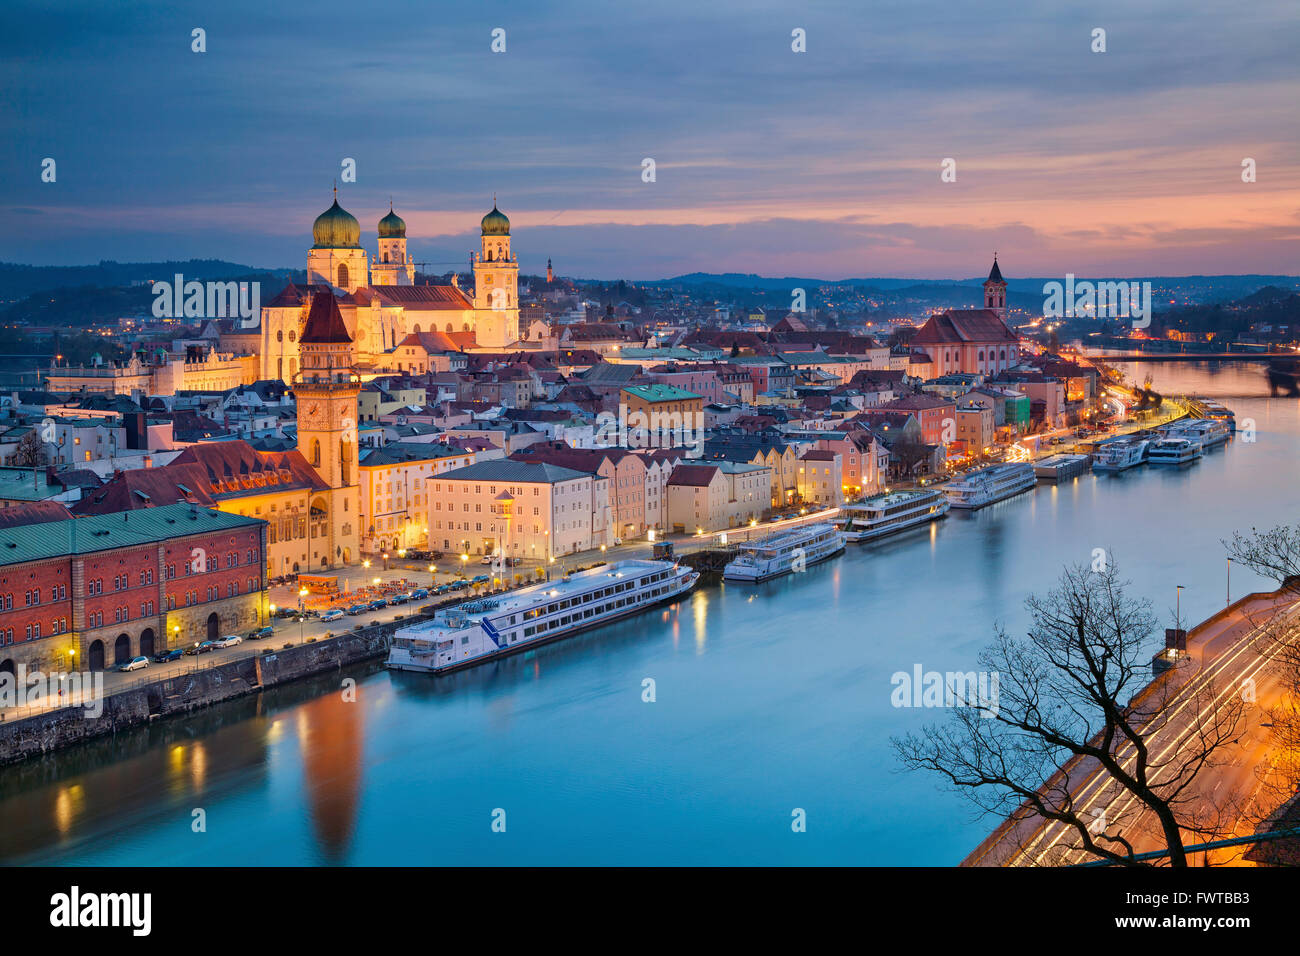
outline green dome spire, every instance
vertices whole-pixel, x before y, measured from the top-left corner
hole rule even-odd
[[[495,195],[493,210],[484,216],[481,222],[482,236],[509,236],[510,223],[508,218],[497,209]]]
[[[334,190],[334,201],[331,207],[317,217],[313,225],[314,248],[359,248],[360,226],[356,218],[340,207],[337,201],[337,186]]]
[[[382,239],[389,238],[406,238],[406,225],[403,219],[395,214],[390,200],[390,212],[378,221],[378,237]]]

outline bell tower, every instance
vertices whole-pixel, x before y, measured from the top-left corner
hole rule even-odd
[[[1007,284],[1002,277],[995,252],[994,261],[987,280],[983,283],[984,295],[984,308],[995,312],[999,318],[1005,320],[1006,296]]]
[[[518,263],[511,251],[510,224],[508,218],[497,209],[494,196],[494,207],[481,221],[481,252],[472,262],[475,280],[474,299],[476,340],[480,346],[504,347],[519,340],[518,282]]]
[[[355,561],[359,552],[360,500],[358,461],[358,399],[361,383],[353,368],[353,344],[333,293],[315,294],[300,341],[301,367],[293,382],[298,422],[298,449],[326,487],[309,492],[310,567],[337,567]]]

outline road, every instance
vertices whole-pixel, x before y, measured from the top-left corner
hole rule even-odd
[[[1175,670],[1179,684],[1146,739],[1152,768],[1167,762],[1178,767],[1188,751],[1181,750],[1210,719],[1234,704],[1249,680],[1256,700],[1247,704],[1241,736],[1216,751],[1215,763],[1197,773],[1187,806],[1178,812],[1222,812],[1226,821],[1222,835],[1244,835],[1255,830],[1248,810],[1260,788],[1260,772],[1268,770],[1271,747],[1266,711],[1281,700],[1282,688],[1268,667],[1275,649],[1260,639],[1264,622],[1277,610],[1284,614],[1293,639],[1300,605],[1294,594],[1262,596],[1241,603],[1229,613],[1205,625],[1190,637],[1187,657]],[[1084,818],[1106,826],[1106,833],[1124,835],[1138,853],[1166,848],[1154,814],[1091,760],[1075,761],[1054,785],[1068,791],[1076,811]],[[1095,858],[1079,849],[1078,831],[1068,824],[1034,817],[1017,825],[1006,824],[962,864],[969,866],[1016,866],[1067,865]],[[1130,771],[1136,762],[1135,747],[1127,741],[1115,751],[1125,769]],[[1184,845],[1216,838],[1184,832]],[[1240,857],[1245,848],[1222,853],[1217,860]]]

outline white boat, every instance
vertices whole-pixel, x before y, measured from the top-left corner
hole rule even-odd
[[[1226,421],[1207,418],[1184,419],[1162,427],[1159,431],[1166,437],[1188,438],[1198,441],[1205,450],[1228,441],[1231,436],[1231,429]]]
[[[395,631],[386,665],[394,669],[437,673],[468,666],[570,635],[674,599],[690,591],[699,579],[698,571],[666,561],[626,560],[571,574],[562,580],[531,585],[492,599],[469,601],[438,613],[434,619]]]
[[[1200,458],[1203,452],[1202,444],[1196,439],[1180,437],[1164,437],[1151,442],[1148,451],[1148,463],[1152,465],[1180,465],[1192,462]]]
[[[829,523],[819,522],[774,533],[738,546],[739,555],[724,567],[723,580],[758,582],[791,573],[796,566],[807,567],[842,552],[844,548],[844,535]]]
[[[934,489],[900,491],[871,497],[857,503],[846,505],[842,508],[843,519],[840,528],[847,542],[858,542],[873,540],[943,518],[951,507],[945,495]]]
[[[1032,489],[1037,485],[1037,478],[1032,463],[1018,462],[991,466],[971,472],[961,479],[948,484],[945,491],[952,507],[974,510]]]
[[[1145,463],[1150,442],[1145,439],[1127,437],[1108,441],[1098,446],[1094,456],[1093,467],[1094,471],[1117,472]]]
[[[1236,432],[1235,413],[1212,398],[1199,397],[1189,400],[1189,407],[1193,414],[1201,418],[1216,420],[1225,423],[1231,432]]]

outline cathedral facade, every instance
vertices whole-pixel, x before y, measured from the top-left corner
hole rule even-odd
[[[303,366],[302,338],[314,298],[325,293],[334,298],[352,344],[352,368],[363,377],[397,371],[397,347],[408,335],[436,331],[453,334],[464,350],[506,350],[519,340],[518,262],[512,251],[509,219],[494,206],[481,220],[481,249],[470,258],[475,287],[466,294],[454,277],[450,285],[415,285],[416,264],[407,251],[406,224],[392,209],[377,224],[378,243],[374,261],[361,243],[360,222],[338,204],[336,189],[334,203],[313,223],[313,244],[308,253],[306,286],[290,284],[262,307],[258,343],[259,378],[292,382]]]

